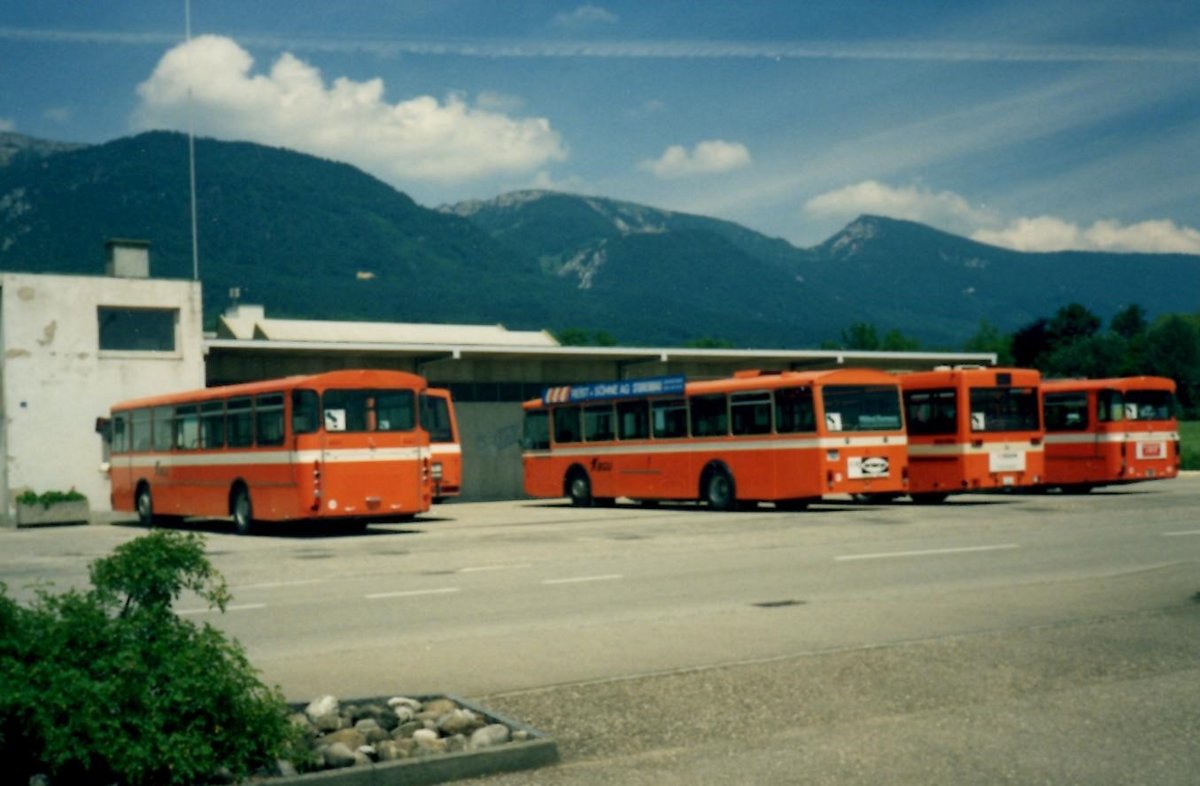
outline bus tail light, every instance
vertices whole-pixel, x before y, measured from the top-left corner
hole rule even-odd
[[[443,478],[443,464],[439,461],[433,462],[431,471],[433,480],[439,483]]]
[[[313,477],[313,501],[311,505],[311,510],[316,511],[320,509],[321,505],[322,492],[321,487],[321,470],[319,462],[314,462],[312,471]]]

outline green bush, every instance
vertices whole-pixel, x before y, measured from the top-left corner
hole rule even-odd
[[[280,758],[293,758],[298,741],[281,694],[260,682],[240,646],[209,625],[200,626],[175,616],[170,604],[188,589],[223,611],[230,596],[224,581],[206,558],[203,539],[194,533],[158,531],[124,544],[90,566],[92,589],[53,596],[43,591],[28,609],[14,603],[0,582],[0,757],[22,782],[34,773],[47,773],[55,783],[139,786],[212,782],[221,772],[240,779]]]
[[[1178,425],[1181,439],[1181,462],[1183,470],[1200,470],[1200,421],[1180,421]]]
[[[17,496],[17,503],[30,506],[39,504],[46,508],[60,502],[80,501],[86,500],[86,496],[72,488],[68,492],[54,491],[49,491],[39,494],[29,489]]]

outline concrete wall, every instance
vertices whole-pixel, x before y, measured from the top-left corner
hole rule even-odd
[[[505,403],[462,402],[455,405],[463,453],[463,491],[460,499],[465,501],[520,498],[523,494],[523,484],[520,439],[522,432],[522,409],[518,402]]]
[[[95,432],[95,419],[105,416],[114,401],[204,386],[205,381],[200,285],[189,281],[0,273],[0,457],[0,523],[11,526],[15,513],[14,497],[28,489],[36,492],[76,490],[86,495],[93,511],[110,511],[108,479],[101,469],[105,456],[103,441]],[[174,351],[103,351],[99,348],[99,307],[177,309]]]

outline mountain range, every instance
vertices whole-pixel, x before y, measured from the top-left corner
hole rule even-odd
[[[506,324],[509,328],[603,331],[625,344],[670,346],[711,337],[745,347],[812,346],[836,338],[853,322],[914,336],[926,347],[958,347],[985,321],[1008,332],[1073,301],[1105,318],[1135,302],[1151,314],[1195,311],[1200,290],[1200,256],[1079,252],[1030,254],[985,245],[917,223],[864,215],[818,246],[804,249],[726,221],[598,197],[526,190],[432,209],[350,165],[256,144],[196,139],[198,260],[208,320],[228,304],[232,287],[276,317]],[[0,133],[0,270],[78,274],[102,274],[104,241],[116,237],[150,240],[153,276],[190,279],[193,270],[187,137],[176,133],[152,132],[85,147]]]

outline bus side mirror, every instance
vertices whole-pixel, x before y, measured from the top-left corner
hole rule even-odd
[[[95,432],[101,435],[106,442],[111,442],[112,438],[112,427],[111,420],[108,418],[101,417],[96,419],[95,424]]]

